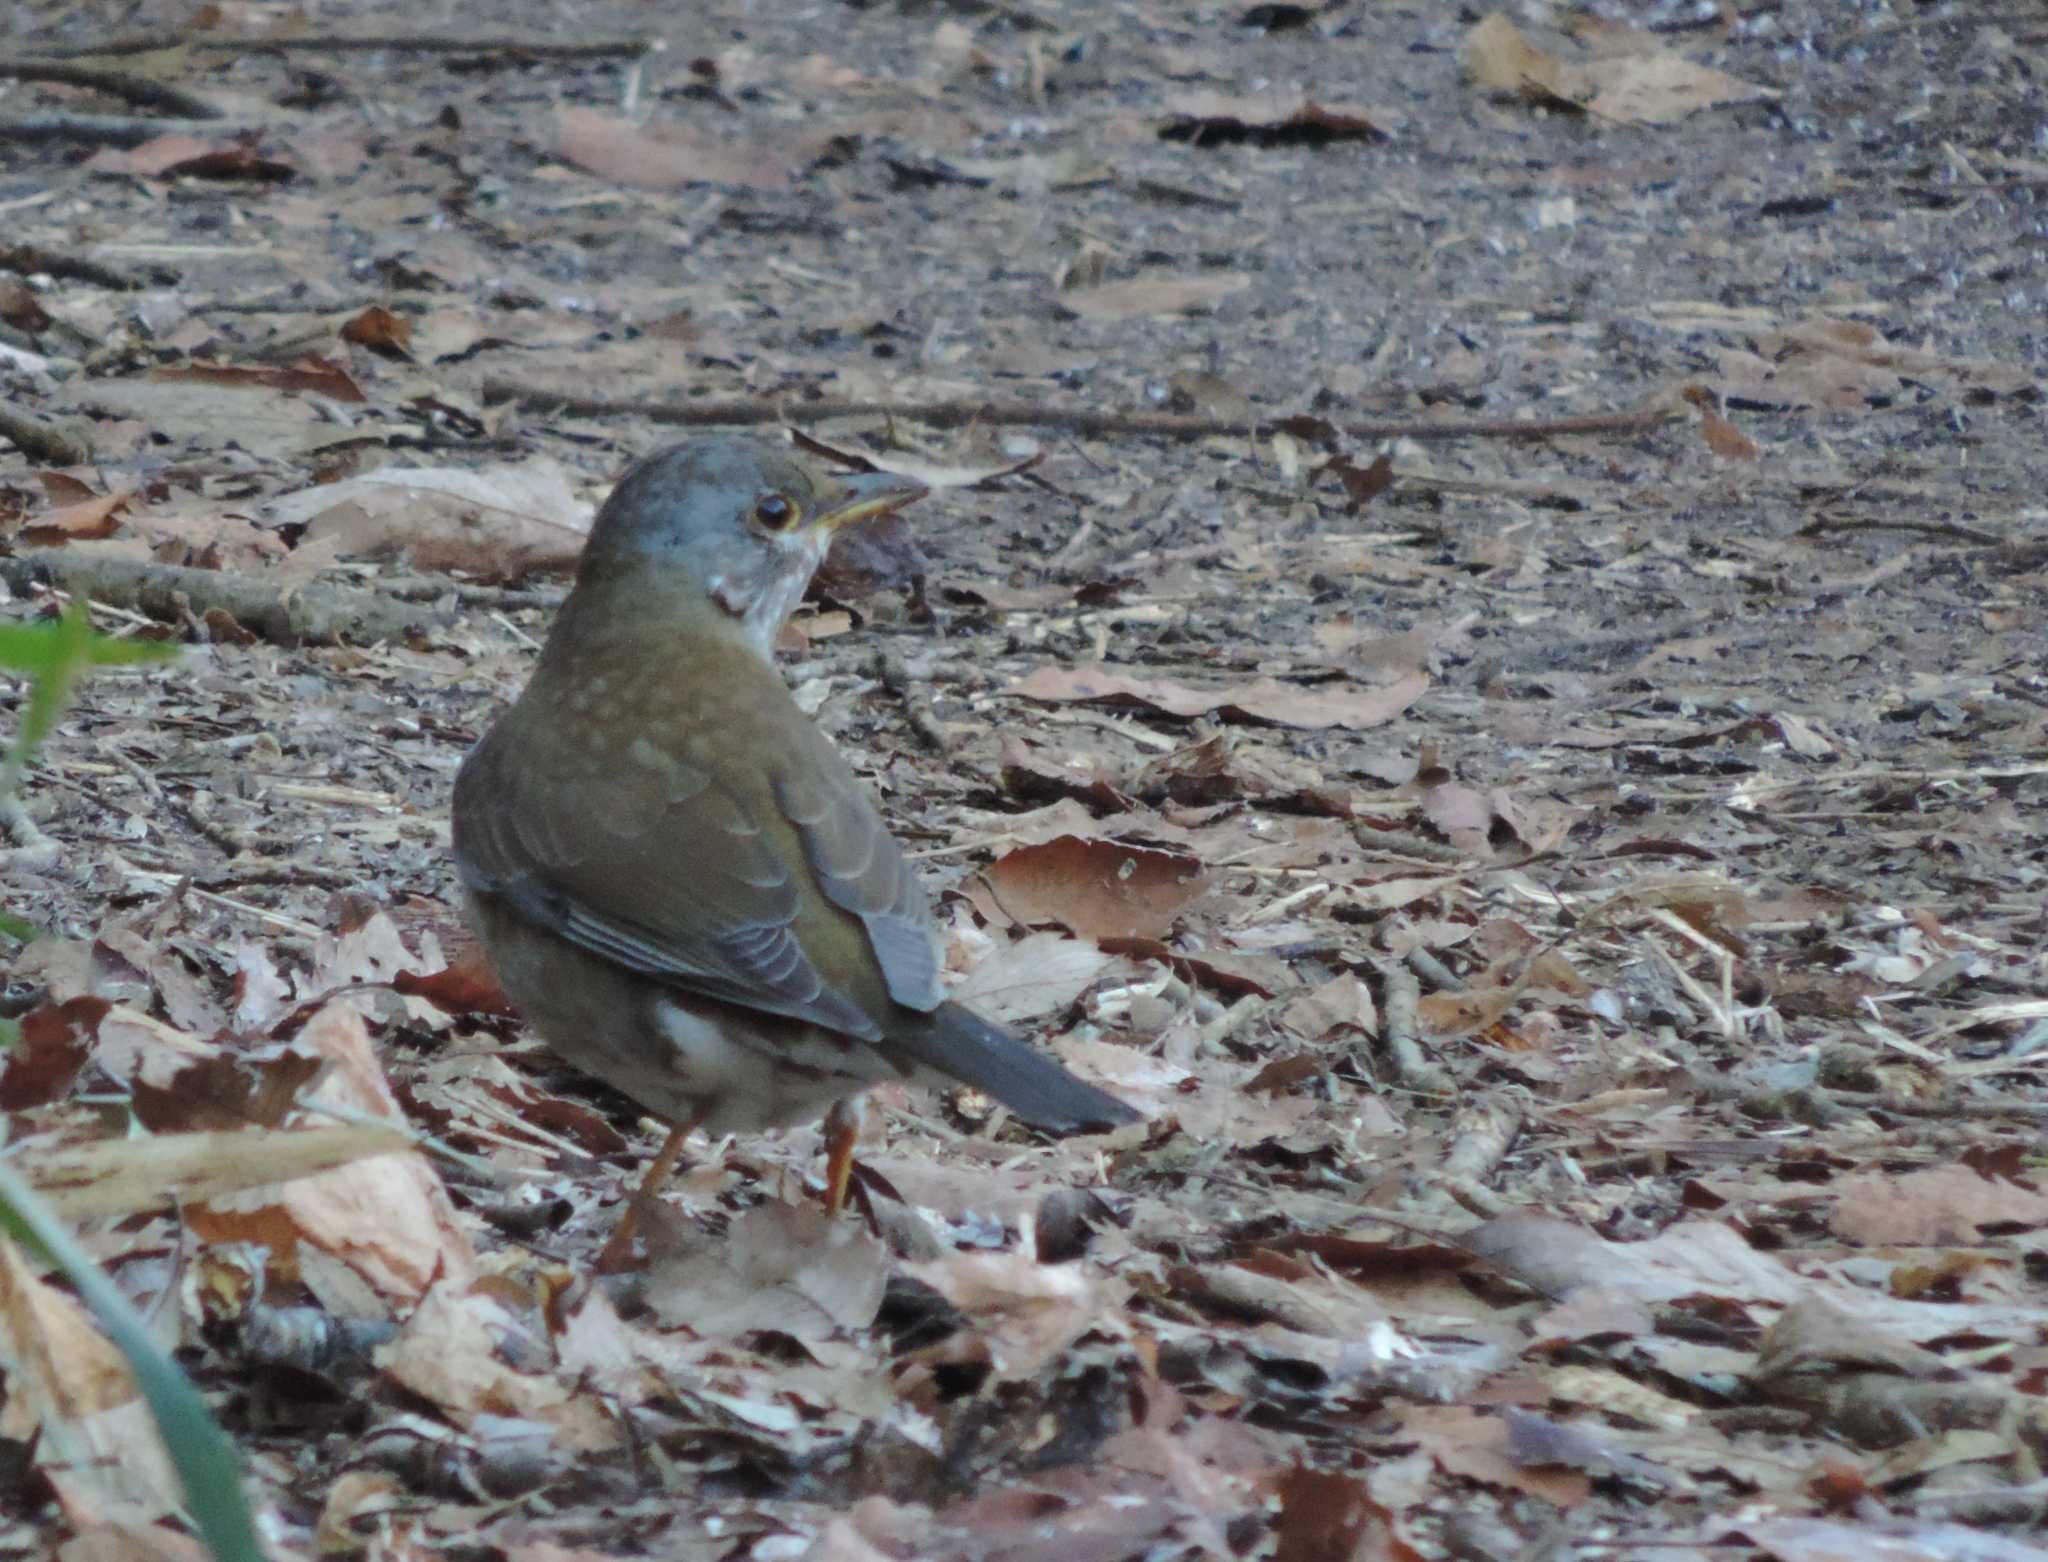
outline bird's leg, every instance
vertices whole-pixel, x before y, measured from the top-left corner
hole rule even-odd
[[[644,1201],[652,1200],[673,1171],[686,1139],[704,1120],[704,1113],[687,1120],[673,1123],[667,1137],[625,1208],[613,1233],[596,1260],[595,1268],[597,1273],[614,1273],[629,1268],[639,1209]]]
[[[853,1166],[853,1159],[864,1121],[864,1096],[857,1095],[836,1101],[825,1119],[823,1130],[827,1155],[824,1202],[827,1214],[837,1214],[844,1206]]]

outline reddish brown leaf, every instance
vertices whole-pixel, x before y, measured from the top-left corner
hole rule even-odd
[[[6,1055],[4,1069],[0,1069],[0,1110],[14,1112],[63,1098],[90,1057],[99,1022],[113,1006],[107,1000],[93,996],[81,996],[37,1008],[20,1018],[20,1043]]]
[[[340,333],[342,339],[390,357],[403,358],[408,356],[413,333],[412,322],[381,306],[372,305],[343,324]]]
[[[221,1053],[183,1068],[163,1087],[138,1078],[131,1082],[132,1105],[138,1122],[156,1133],[280,1126],[298,1101],[300,1091],[323,1070],[323,1060],[299,1051],[286,1050],[259,1057]]]
[[[1022,697],[1050,702],[1096,702],[1120,706],[1134,706],[1181,718],[1212,714],[1311,730],[1332,727],[1359,730],[1384,724],[1401,714],[1428,690],[1429,678],[1417,673],[1374,688],[1339,681],[1308,688],[1268,678],[1231,688],[1201,691],[1168,679],[1142,679],[1093,665],[1066,668],[1046,665],[1019,680],[1011,690]]]
[[[45,546],[80,540],[100,539],[114,535],[120,528],[120,512],[127,507],[131,494],[117,492],[35,515],[23,526],[22,535],[25,540]]]
[[[345,403],[360,404],[368,398],[346,370],[330,361],[309,354],[290,366],[197,364],[156,370],[150,376],[151,380],[177,382],[181,381],[265,387],[285,392],[306,391]]]
[[[12,278],[0,278],[0,321],[22,332],[33,334],[47,329],[52,323],[51,317],[44,311],[36,294],[25,284]]]
[[[1247,1093],[1270,1094],[1288,1090],[1320,1076],[1325,1070],[1325,1061],[1310,1054],[1303,1053],[1270,1060],[1242,1087]]]
[[[287,162],[257,153],[253,147],[239,144],[219,145],[181,134],[168,134],[130,149],[103,148],[84,165],[93,172],[166,179],[179,178],[240,179],[282,183],[296,177],[296,170]]]
[[[402,970],[393,977],[393,986],[401,993],[421,997],[449,1014],[509,1015],[515,1013],[480,945],[472,943],[458,950],[449,963],[440,970],[422,974]]]
[[[1163,138],[1201,142],[1244,140],[1281,141],[1387,140],[1390,134],[1383,126],[1395,117],[1353,105],[1321,103],[1296,93],[1278,91],[1239,98],[1211,91],[1184,94],[1170,104],[1160,133]]]
[[[1349,510],[1356,512],[1393,485],[1394,475],[1391,458],[1381,453],[1368,466],[1361,467],[1344,457],[1332,457],[1322,469],[1336,476],[1346,495]]]
[[[814,577],[809,595],[854,602],[884,590],[920,592],[929,570],[928,562],[913,526],[903,515],[892,513],[835,533],[825,561]]]
[[[1419,1555],[1393,1533],[1389,1511],[1374,1500],[1363,1482],[1355,1477],[1297,1465],[1282,1476],[1278,1484],[1279,1505],[1273,1562],[1410,1562]]]
[[[980,872],[997,908],[1018,924],[1059,923],[1080,936],[1098,939],[1164,936],[1178,915],[1202,895],[1206,886],[1199,862],[1185,854],[1066,834],[1046,843],[1014,849]]]

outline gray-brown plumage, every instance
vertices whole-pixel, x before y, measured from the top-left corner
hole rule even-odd
[[[475,921],[510,997],[558,1053],[673,1123],[718,1134],[801,1122],[886,1077],[976,1085],[1035,1125],[1062,1132],[1132,1120],[1129,1108],[943,996],[926,895],[864,788],[828,740],[796,706],[772,662],[772,644],[839,526],[901,507],[923,489],[889,475],[831,476],[764,442],[722,438],[679,446],[646,459],[621,482],[597,519],[575,582],[528,687],[463,764],[454,792],[454,849]]]

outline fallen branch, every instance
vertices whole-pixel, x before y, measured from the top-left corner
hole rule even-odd
[[[72,430],[40,418],[22,409],[0,403],[0,438],[11,442],[23,456],[31,460],[63,466],[81,464],[91,459],[92,449],[89,439]]]
[[[115,290],[135,290],[142,284],[111,268],[80,257],[34,245],[22,244],[0,247],[0,271],[9,271],[24,275],[46,274],[59,280],[78,280]]]
[[[0,796],[0,834],[15,843],[10,849],[0,850],[0,867],[26,869],[47,869],[55,863],[59,855],[58,844],[44,833],[29,815],[25,805],[17,795]]]
[[[2008,541],[2004,536],[1950,521],[1924,521],[1910,518],[1878,516],[1840,516],[1820,515],[1801,527],[1795,535],[1802,538],[1821,536],[1833,532],[1874,531],[1904,531],[1957,540],[1982,547],[1997,547]]]
[[[643,417],[658,423],[693,427],[748,426],[878,415],[945,427],[1040,427],[1093,435],[1138,435],[1181,439],[1254,434],[1261,430],[1305,431],[1312,437],[1323,429],[1364,440],[1540,439],[1570,436],[1645,432],[1687,415],[1669,409],[1542,419],[1448,420],[1342,420],[1299,414],[1247,420],[1157,413],[1098,411],[1024,403],[959,399],[900,403],[860,399],[741,398],[677,403],[582,398],[502,378],[491,378],[482,387],[486,400],[511,402],[526,410],[592,418]]]
[[[476,54],[507,53],[537,58],[595,59],[636,57],[654,47],[650,40],[604,40],[576,41],[435,35],[345,36],[337,35],[204,37],[179,32],[140,35],[47,52],[53,57],[130,55],[182,47],[201,53],[368,52]]]
[[[444,576],[380,581],[379,593],[401,601],[434,603],[451,598],[465,607],[504,612],[528,610],[551,611],[560,608],[567,595],[566,588],[546,590],[500,587],[453,581]]]
[[[219,119],[220,110],[204,99],[176,87],[145,77],[52,59],[21,59],[12,61],[0,60],[0,78],[74,86],[105,94],[137,106],[194,119]]]
[[[1381,1010],[1382,1027],[1381,1046],[1391,1077],[1399,1087],[1427,1095],[1447,1094],[1452,1088],[1447,1069],[1426,1056],[1419,1039],[1420,984],[1414,973],[1396,961],[1377,959],[1373,961],[1383,983]]]
[[[216,119],[175,119],[134,116],[80,114],[56,112],[0,119],[0,141],[35,143],[60,140],[78,140],[123,147],[139,146],[164,135],[181,134],[197,138],[220,138],[251,131],[257,127]]]
[[[0,560],[0,579],[18,594],[42,585],[179,626],[210,612],[222,612],[265,640],[281,645],[364,643],[421,637],[444,621],[442,616],[406,606],[374,591],[318,584],[290,592],[258,575],[228,573],[56,549],[36,549]]]
[[[899,699],[910,727],[927,749],[943,758],[953,753],[954,742],[933,710],[928,688],[923,681],[912,676],[901,656],[892,651],[884,650],[876,655],[874,671],[882,685]]]

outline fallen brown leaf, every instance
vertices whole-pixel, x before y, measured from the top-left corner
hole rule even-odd
[[[881,1305],[888,1268],[883,1246],[856,1223],[833,1219],[816,1206],[763,1202],[737,1218],[723,1235],[701,1240],[685,1253],[657,1258],[648,1275],[647,1301],[664,1322],[709,1337],[733,1336],[767,1328],[800,1339],[826,1338],[867,1328]]]
[[[107,538],[119,530],[121,514],[133,496],[123,492],[95,497],[84,501],[33,515],[24,522],[21,532],[22,540],[41,546],[61,545],[72,540]]]
[[[557,114],[557,151],[563,159],[599,177],[635,188],[667,192],[700,184],[721,184],[761,190],[781,190],[793,182],[790,168],[759,145],[720,139],[684,123],[668,122],[643,126],[590,109],[565,105]]]
[[[341,339],[386,355],[402,358],[408,356],[412,333],[411,321],[381,306],[370,306],[345,322],[340,331]]]
[[[1016,924],[1056,922],[1085,938],[1157,938],[1169,931],[1176,917],[1203,894],[1207,886],[1198,861],[1183,854],[1095,838],[1066,835],[1041,844],[1016,848],[978,873],[997,909]]]
[[[1339,682],[1307,688],[1266,679],[1228,689],[1200,690],[1166,679],[1145,679],[1109,671],[1099,665],[1067,668],[1045,665],[1012,684],[1012,693],[1050,703],[1093,702],[1144,708],[1180,718],[1214,714],[1311,730],[1333,727],[1361,730],[1394,720],[1429,689],[1427,675],[1411,674],[1374,688]]]
[[[1616,123],[1670,125],[1704,108],[1776,96],[1776,92],[1662,51],[1647,51],[1569,62],[1531,42],[1504,13],[1495,12],[1473,27],[1465,38],[1460,58],[1468,75],[1481,90],[1512,92],[1567,108],[1582,109],[1596,117]]]
[[[148,1524],[179,1509],[181,1488],[123,1354],[96,1329],[82,1305],[68,1293],[37,1277],[12,1240],[0,1239],[0,1355],[8,1364],[8,1391],[0,1415],[0,1436],[32,1450],[35,1469],[52,1484],[72,1524],[126,1521]]]
[[[1239,139],[1363,140],[1378,141],[1389,139],[1388,125],[1399,116],[1351,105],[1321,103],[1298,92],[1276,90],[1256,95],[1234,96],[1208,91],[1179,95],[1167,105],[1160,133],[1164,138],[1199,142]]]
[[[297,1242],[307,1242],[341,1260],[385,1296],[416,1298],[436,1277],[462,1285],[475,1274],[476,1260],[468,1236],[441,1183],[423,1156],[411,1151],[380,1156],[272,1188],[258,1188],[188,1209],[191,1228],[208,1241],[262,1241],[270,1247],[274,1263],[288,1266]],[[294,1045],[329,1060],[331,1068],[311,1102],[401,1124],[404,1116],[385,1079],[360,1013],[343,999],[322,1007],[299,1031]]]
[[[1146,277],[1059,292],[1054,303],[1060,311],[1085,318],[1112,320],[1183,314],[1210,306],[1250,286],[1251,277],[1244,273],[1226,273],[1214,276],[1184,278]]]

